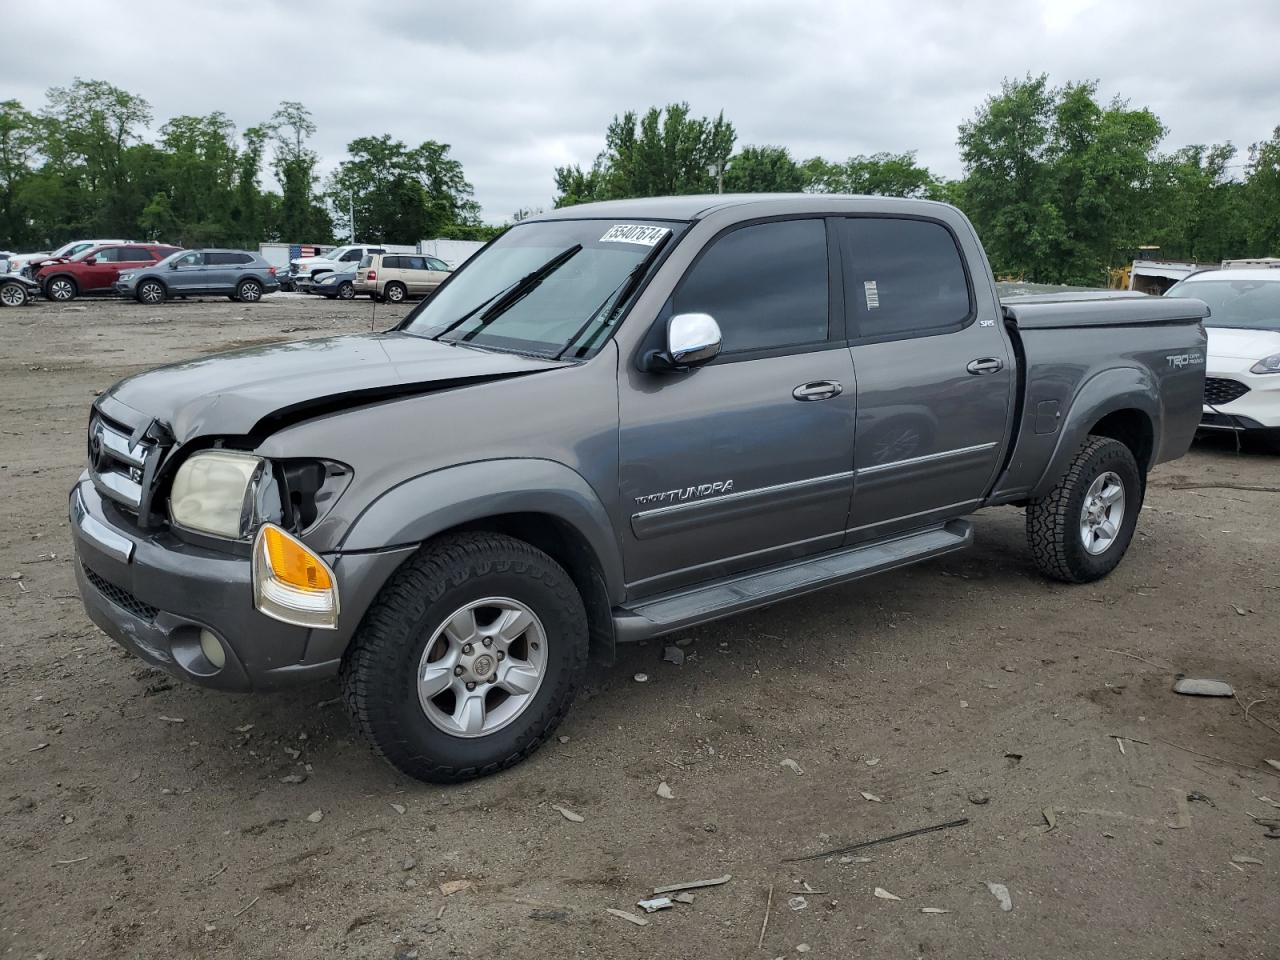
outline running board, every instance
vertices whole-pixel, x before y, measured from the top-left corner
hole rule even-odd
[[[955,520],[901,537],[843,549],[762,571],[753,572],[642,600],[633,605],[613,609],[616,642],[632,642],[657,636],[809,593],[826,587],[876,574],[963,549],[973,542],[973,527],[967,520]]]

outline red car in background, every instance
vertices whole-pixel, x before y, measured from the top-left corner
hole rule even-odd
[[[45,297],[51,300],[62,302],[70,301],[83,294],[113,293],[113,286],[122,270],[149,266],[170,255],[180,251],[179,247],[156,244],[115,244],[93,247],[72,258],[43,266],[35,276]]]

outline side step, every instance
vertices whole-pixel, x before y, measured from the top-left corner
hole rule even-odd
[[[633,642],[718,619],[831,586],[901,567],[965,548],[973,542],[973,527],[967,520],[956,520],[897,538],[846,548],[762,571],[753,572],[646,599],[614,610],[614,625],[617,642]]]

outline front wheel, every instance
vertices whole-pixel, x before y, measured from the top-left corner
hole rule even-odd
[[[523,760],[547,740],[566,714],[580,682],[587,658],[588,632],[584,604],[569,575],[550,556],[522,541],[498,534],[476,533],[449,537],[425,547],[406,562],[386,584],[365,617],[343,663],[341,678],[345,702],[356,725],[385,760],[410,777],[433,782],[457,782],[496,772]]]
[[[141,303],[151,305],[162,303],[166,298],[166,289],[159,281],[147,280],[139,285],[136,292],[136,298]]]
[[[352,283],[348,281],[340,283],[336,294],[337,298],[343,300],[349,300],[355,298],[355,292]]]
[[[7,307],[20,307],[27,303],[29,296],[25,287],[21,283],[12,282],[0,284],[0,305]]]
[[[257,302],[262,298],[263,292],[263,287],[257,280],[249,279],[241,282],[237,288],[236,295],[239,300],[246,303],[253,303]]]
[[[1049,494],[1028,504],[1026,518],[1027,539],[1036,565],[1046,576],[1069,583],[1083,583],[1098,580],[1117,567],[1132,539],[1143,500],[1144,486],[1141,472],[1130,448],[1115,439],[1090,435]]]
[[[75,299],[78,293],[78,288],[76,283],[72,278],[60,276],[54,278],[47,283],[45,289],[45,295],[51,300],[59,302],[67,302]]]

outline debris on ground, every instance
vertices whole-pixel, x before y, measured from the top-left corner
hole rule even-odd
[[[662,659],[677,666],[683,665],[686,658],[684,650],[675,644],[667,644],[664,648]]]
[[[158,719],[164,722],[175,723],[180,724],[185,722],[184,718],[164,716],[166,715],[160,715]]]
[[[674,904],[672,898],[662,896],[638,901],[636,905],[641,908],[647,913],[653,913],[658,911],[672,908]]]
[[[649,925],[649,921],[642,917],[632,913],[614,908],[606,908],[607,913],[641,927]]]
[[[1005,884],[988,881],[982,881],[991,893],[999,902],[1001,911],[1010,912],[1013,908],[1009,890]]]
[[[1261,859],[1245,855],[1233,855],[1231,858],[1231,862],[1237,864],[1244,864],[1261,865],[1264,863]]]
[[[984,805],[988,803],[991,798],[986,794],[974,791],[976,792],[970,792],[967,796],[968,801],[975,805]]]
[[[865,760],[864,762],[866,766],[873,767],[880,763],[880,758],[870,758]]]
[[[1177,817],[1175,821],[1168,824],[1170,829],[1188,829],[1191,825],[1191,819],[1187,797],[1184,791],[1177,788],[1173,788],[1175,799]]]
[[[686,892],[680,892],[674,894],[672,898],[674,901],[685,904],[692,904],[695,900],[694,894]]]
[[[567,735],[560,735],[558,738],[558,743],[565,744],[569,743],[571,738]]]
[[[235,732],[243,734],[249,732],[255,727],[255,723],[248,723],[234,728]]]
[[[307,816],[306,820],[311,823],[318,823],[322,821],[324,816],[322,810],[316,810]]]
[[[1244,608],[1237,604],[1232,603],[1231,606],[1239,616],[1248,616],[1248,611]]]
[[[657,886],[653,890],[653,895],[657,896],[673,892],[723,885],[732,879],[731,875],[727,874],[716,878],[669,884]]]
[[[563,818],[571,822],[578,823],[584,822],[585,818],[581,815],[561,805],[552,805],[551,809],[555,810],[561,814]]]
[[[658,797],[665,800],[669,800],[674,799],[674,794],[670,787],[666,781],[661,781],[655,791]]]
[[[1056,817],[1054,811],[1051,807],[1045,807],[1042,811],[1042,815],[1047,825],[1046,833],[1055,829],[1057,825]]]
[[[1212,807],[1216,807],[1214,801],[1206,795],[1198,791],[1193,791],[1186,794],[1186,799],[1191,802],[1199,802],[1204,803]]]
[[[962,826],[970,823],[969,818],[965,818],[903,832],[805,856],[787,859],[782,862],[804,862],[848,853],[868,847],[892,842],[946,829]]]
[[[797,953],[804,954],[810,952],[811,948],[809,944],[805,943],[801,943],[796,945],[795,949]]]
[[[308,775],[304,774],[290,774],[280,778],[280,783],[291,784],[300,784],[306,781]]]
[[[793,911],[801,911],[807,909],[809,904],[807,898],[803,896],[792,896],[788,901],[788,907]]]
[[[873,894],[876,898],[893,901],[899,901],[902,899],[883,888],[878,886],[874,888]]]
[[[474,889],[474,883],[466,879],[460,879],[444,882],[439,885],[439,890],[443,896],[448,897],[464,891]]]
[[[1275,760],[1271,759],[1266,759],[1264,762],[1276,770],[1280,770],[1280,761]]]
[[[1210,679],[1182,677],[1173,686],[1174,692],[1186,695],[1216,697],[1232,697],[1234,693],[1233,686],[1223,681]]]
[[[858,864],[864,864],[874,862],[874,858],[866,857],[841,856],[838,861],[841,865]]]
[[[389,804],[394,811],[398,814],[404,814],[407,808],[403,805],[398,803],[391,802]]]
[[[786,758],[780,762],[780,766],[789,769],[798,776],[803,775],[804,771],[798,762],[790,758]]]
[[[951,912],[949,909],[930,907],[923,907],[920,912],[927,914],[947,914]]]
[[[883,803],[884,801],[877,795],[864,791],[860,791],[860,795],[866,800],[870,802]]]
[[[642,683],[647,682],[648,678],[647,674],[641,672],[635,674],[634,677],[635,682]]]

